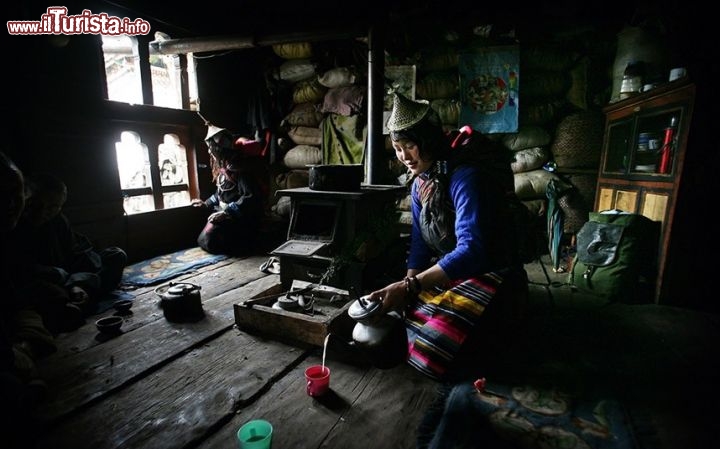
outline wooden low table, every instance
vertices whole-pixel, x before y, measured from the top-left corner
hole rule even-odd
[[[328,333],[338,334],[348,341],[355,323],[348,315],[347,311],[352,302],[348,291],[326,286],[319,286],[303,281],[295,280],[289,292],[284,292],[280,283],[254,297],[233,305],[236,325],[242,330],[286,340],[298,341],[316,346],[323,346]],[[275,304],[288,296],[306,290],[302,295],[313,298],[312,308],[307,311],[284,310]]]

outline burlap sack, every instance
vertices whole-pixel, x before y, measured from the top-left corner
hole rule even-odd
[[[517,133],[513,133],[504,135],[501,140],[504,146],[505,146],[512,151],[517,151],[528,148],[545,146],[551,144],[552,138],[550,134],[544,127],[531,125],[520,125]]]
[[[455,99],[437,99],[430,102],[432,109],[436,111],[441,122],[443,124],[458,126],[461,104],[459,100]]]
[[[429,100],[438,99],[455,98],[458,93],[458,83],[457,74],[453,75],[441,72],[434,72],[427,75],[416,84],[416,95],[420,98]]]
[[[430,47],[422,51],[419,62],[420,69],[426,72],[446,71],[458,67],[459,60],[459,56],[456,49],[450,46],[439,46],[435,47]]]
[[[314,63],[307,59],[294,59],[292,60],[288,60],[281,64],[276,75],[279,79],[293,83],[308,79],[316,75],[316,68]]]
[[[527,102],[523,103],[523,107],[519,107],[519,122],[528,125],[547,125],[554,121],[564,105],[564,100],[546,100],[548,101]]]
[[[321,85],[315,76],[313,78],[295,83],[293,91],[293,104],[310,103],[319,103],[325,95],[327,88]]]
[[[355,84],[357,77],[356,73],[352,69],[345,67],[339,67],[328,70],[317,77],[320,84],[328,88],[345,87]]]
[[[367,86],[353,86],[339,87],[328,89],[324,96],[320,111],[324,113],[329,113],[338,114],[344,116],[349,116],[354,115],[364,110],[367,93]]]
[[[323,118],[323,114],[317,110],[316,105],[312,103],[304,103],[295,105],[289,114],[284,119],[292,126],[297,126],[318,127]]]
[[[533,216],[540,217],[545,216],[547,208],[547,203],[546,199],[535,199],[531,200],[522,200],[521,202],[523,203]]]
[[[309,58],[313,55],[311,42],[297,42],[293,43],[276,44],[272,45],[272,48],[275,53],[282,58],[287,59],[298,59]]]
[[[563,186],[559,191],[564,191],[571,187],[555,174],[542,169],[532,170],[532,171],[514,174],[515,190],[516,194],[520,200],[525,200],[542,198],[546,198],[546,188],[549,181],[554,179]]]
[[[308,145],[298,145],[287,152],[283,159],[283,163],[287,168],[296,169],[305,168],[309,165],[320,164],[322,161],[322,153],[319,147]]]
[[[512,173],[521,173],[541,168],[550,158],[550,151],[545,147],[534,147],[521,150],[513,153],[514,160],[511,164]]]
[[[569,51],[566,47],[552,44],[530,44],[526,45],[522,45],[520,49],[521,73],[533,73],[537,70],[564,71],[569,69],[573,64],[577,57],[576,53]]]
[[[288,130],[288,136],[298,145],[311,145],[319,147],[322,143],[322,130],[317,127],[296,126]]]
[[[541,98],[562,98],[570,87],[571,83],[569,72],[561,71],[537,70],[532,72],[532,76],[529,76],[523,79],[520,85],[520,96],[525,102],[529,99]]]
[[[308,187],[309,183],[309,171],[306,169],[294,169],[287,172],[283,173],[277,175],[275,180],[279,189],[289,189],[303,187]]]

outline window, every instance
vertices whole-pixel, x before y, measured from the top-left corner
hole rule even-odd
[[[124,200],[124,207],[126,214],[133,214],[190,205],[191,200],[190,195],[188,163],[188,153],[186,147],[182,144],[178,135],[170,133],[163,135],[162,143],[150,148],[142,139],[138,132],[126,130],[121,132],[120,139],[115,144],[120,182]]]
[[[106,83],[108,100],[123,102],[133,104],[146,104],[175,109],[198,110],[196,73],[193,54],[169,55],[158,53],[153,46],[148,44],[147,53],[139,51],[140,42],[136,36],[120,35],[116,36],[102,36],[102,44],[105,66]],[[152,100],[143,96],[143,66],[149,68],[149,81]],[[155,32],[155,40],[170,39],[165,33]],[[143,63],[141,57],[143,53],[149,55],[147,61]]]
[[[197,85],[192,54],[160,54],[144,36],[102,36],[102,45],[109,114],[119,126],[113,131],[112,140],[115,146],[120,184],[126,214],[135,214],[191,205],[191,196],[199,195],[192,134],[192,121],[197,119]],[[167,35],[156,31],[155,41],[169,39]]]

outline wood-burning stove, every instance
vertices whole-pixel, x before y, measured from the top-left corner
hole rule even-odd
[[[405,252],[397,245],[388,245],[379,253],[367,258],[357,257],[357,252],[349,253],[365,242],[380,217],[386,216],[389,210],[395,211],[396,201],[407,192],[403,186],[364,186],[358,191],[325,191],[313,190],[307,187],[279,190],[275,195],[291,197],[291,216],[287,234],[287,241],[274,250],[272,254],[280,257],[280,275],[283,288],[288,290],[294,280],[318,283],[361,293],[370,273],[375,273],[389,263],[402,263]],[[395,228],[397,238],[400,234]]]

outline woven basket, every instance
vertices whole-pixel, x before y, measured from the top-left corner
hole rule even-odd
[[[603,116],[599,113],[592,111],[574,113],[564,118],[557,127],[555,138],[551,146],[552,156],[559,167],[568,168],[597,168],[599,164],[603,133]]]
[[[589,210],[593,210],[596,193],[597,175],[593,174],[565,174],[564,178],[573,185],[579,197],[579,199],[582,203],[582,207]]]
[[[565,195],[558,199],[558,204],[564,214],[563,221],[563,229],[564,233],[574,234],[578,232],[584,223],[588,221],[589,213],[592,210],[586,206],[579,192],[575,190],[571,190]]]

